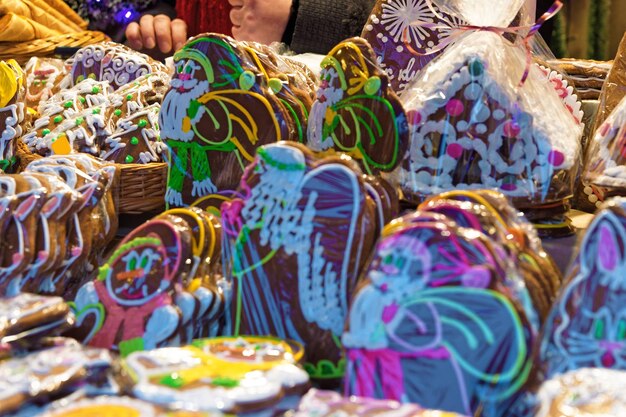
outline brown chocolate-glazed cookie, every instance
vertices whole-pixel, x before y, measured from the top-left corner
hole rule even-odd
[[[255,63],[251,61],[243,46],[227,36],[214,34],[204,34],[191,39],[175,56],[176,73],[171,81],[171,86],[163,101],[160,115],[161,139],[170,147],[171,157],[166,202],[171,206],[189,205],[198,199],[217,192],[232,190],[236,188],[246,164],[252,160],[256,148],[264,144],[290,138],[290,132],[295,131],[290,117],[286,117],[287,111],[267,85],[263,75]]]
[[[338,337],[343,330],[345,315],[355,281],[369,254],[376,236],[378,225],[377,203],[370,198],[360,173],[356,172],[343,159],[336,157],[318,158],[301,144],[282,142],[260,148],[254,163],[247,168],[239,189],[242,196],[222,205],[223,244],[226,278],[233,286],[234,297],[228,315],[226,335],[270,335],[302,341],[308,353],[306,368],[314,378],[339,378],[343,372],[343,361]]]
[[[399,100],[390,87],[388,78],[377,66],[374,54],[369,44],[363,38],[351,38],[337,45],[322,62],[322,72],[316,100],[313,104],[309,118],[307,145],[316,152],[324,152],[330,150],[347,153],[355,159],[368,174],[377,174],[381,172],[390,172],[400,164],[408,146],[408,132],[406,115]]]

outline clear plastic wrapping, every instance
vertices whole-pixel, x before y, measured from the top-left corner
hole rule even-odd
[[[525,48],[513,44],[499,34],[485,30],[465,33],[439,57],[428,65],[402,98],[409,122],[410,142],[408,154],[403,163],[393,174],[393,181],[401,187],[405,198],[415,201],[439,192],[456,189],[490,188],[499,190],[512,199],[518,208],[527,208],[566,199],[573,194],[573,184],[578,167],[582,126],[573,118],[539,68],[533,65],[528,66]],[[445,2],[451,14],[454,10],[473,25],[506,27],[515,15],[521,3],[495,5],[489,1]],[[527,70],[525,82],[519,84]]]
[[[24,121],[25,109],[23,100],[25,91],[24,87],[25,77],[21,67],[13,60],[7,61],[0,61],[0,172],[13,172],[16,168],[16,155],[17,141],[21,135],[23,130],[22,125]]]

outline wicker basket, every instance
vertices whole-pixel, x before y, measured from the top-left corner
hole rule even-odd
[[[119,189],[114,193],[118,196],[118,210],[120,214],[139,214],[157,211],[163,211],[165,208],[165,194],[167,179],[167,163],[152,163],[150,164],[115,164],[120,173]],[[20,166],[20,170],[24,170],[29,163],[43,157],[29,151],[26,145],[20,142],[19,143],[17,154]]]
[[[0,42],[0,60],[14,59],[21,65],[25,64],[32,56],[42,57],[53,57],[57,47],[81,47],[100,42],[110,40],[104,33],[95,31],[82,31],[73,33],[25,42]]]

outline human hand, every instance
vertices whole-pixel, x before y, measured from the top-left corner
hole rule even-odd
[[[233,36],[236,40],[243,41],[253,41],[265,44],[281,41],[290,17],[292,0],[228,0],[233,9],[230,12],[230,19],[233,26],[232,31]]]
[[[126,29],[126,36],[130,47],[137,50],[153,50],[157,47],[163,53],[171,53],[181,48],[187,40],[187,25],[182,19],[171,19],[166,15],[161,14],[156,16],[148,15],[142,16],[139,22],[130,23]]]

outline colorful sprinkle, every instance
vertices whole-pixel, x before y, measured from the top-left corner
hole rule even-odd
[[[46,129],[48,128],[44,129],[43,128],[42,135],[44,136],[49,134],[50,133],[50,129]]]
[[[464,109],[464,105],[463,104],[460,100],[456,99],[451,99],[446,105],[446,111],[450,116],[454,117],[458,116],[463,113]]]
[[[79,97],[79,100],[81,104],[85,104],[86,102],[86,101],[85,97],[81,97],[83,96]]]
[[[80,126],[84,121],[84,118],[82,117],[78,117],[75,121],[76,126]]]
[[[415,125],[415,126],[420,124],[422,119],[422,116],[420,112],[415,110],[411,110],[407,112],[407,116],[408,122],[411,125]]]
[[[141,128],[145,127],[147,125],[147,121],[145,119],[141,119],[138,123],[138,127]]]
[[[100,92],[100,88],[98,86],[94,86],[92,89],[92,93],[95,94],[101,93]]]
[[[463,153],[463,147],[458,144],[454,143],[449,145],[448,145],[446,149],[446,153],[451,157],[455,159],[456,159],[460,158]]]
[[[61,122],[63,119],[63,117],[59,115],[60,116],[56,116],[53,120],[53,122],[57,124]]]
[[[73,105],[72,101],[68,101],[63,104],[64,109],[65,108],[69,108],[73,106]]]
[[[138,145],[139,141],[137,137],[132,137],[130,141],[131,144],[134,145]]]
[[[505,123],[503,128],[505,136],[511,138],[515,138],[520,134],[521,130],[521,129],[517,123],[513,121],[510,120]]]
[[[101,110],[100,108],[95,108],[92,110],[92,114],[100,114]]]
[[[127,155],[125,159],[125,162],[127,163],[131,163],[135,160],[134,159],[131,155]]]
[[[212,385],[224,387],[229,388],[233,388],[238,386],[239,382],[236,380],[230,378],[224,377],[220,377],[213,379],[211,382]]]
[[[132,94],[128,94],[126,97],[127,100],[131,100],[133,98]]]
[[[553,150],[549,153],[548,158],[548,162],[554,166],[559,166],[563,164],[565,160],[565,157],[563,153],[557,150]]]
[[[163,377],[160,381],[161,384],[169,387],[176,388],[180,388],[184,386],[184,381],[177,373],[173,373],[173,374]]]
[[[123,112],[119,109],[118,109],[114,111],[114,115],[116,116],[120,116],[122,113]]]
[[[482,62],[477,59],[473,59],[469,64],[469,71],[470,75],[476,77],[482,75],[484,70],[484,66]]]

